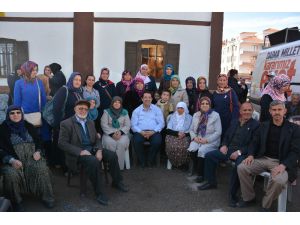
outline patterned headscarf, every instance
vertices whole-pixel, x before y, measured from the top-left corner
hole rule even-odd
[[[172,75],[170,82],[170,86],[169,90],[170,90],[172,95],[174,95],[176,91],[180,88],[181,88],[181,85],[179,76],[177,74],[173,74],[175,75]],[[177,79],[179,82],[179,84],[177,88],[172,87],[172,81],[173,79]]]
[[[284,93],[281,93],[281,89],[286,86],[290,85],[290,79],[287,75],[283,74],[281,74],[276,76],[268,83],[268,84],[264,90],[263,89],[262,95],[266,94],[270,95],[273,100],[287,101],[284,95]]]
[[[166,64],[164,68],[164,72],[163,79],[167,81],[171,80],[171,76],[174,75],[174,68],[172,64]],[[169,76],[166,72],[167,68],[173,69],[172,70],[172,72]]]
[[[67,86],[69,90],[75,92],[80,93],[82,92],[82,88],[81,87],[77,88],[76,89],[73,85],[73,81],[75,77],[79,75],[80,76],[82,75],[78,72],[73,72],[70,76],[70,77],[67,83]]]
[[[14,105],[10,105],[7,110],[5,123],[6,123],[10,130],[12,134],[16,134],[22,138],[24,140],[26,140],[26,131],[27,131],[25,127],[24,116],[23,112],[21,108],[21,107]],[[18,122],[17,123],[12,121],[9,116],[9,114],[11,111],[15,111],[16,110],[20,110],[22,115],[22,119]]]
[[[31,80],[31,73],[36,66],[38,69],[38,64],[32,61],[28,61],[24,63],[21,66],[22,75],[24,75],[27,80]]]
[[[212,112],[213,110],[211,108],[211,100],[207,97],[206,96],[199,99],[200,106],[203,101],[208,101],[210,108],[207,112],[203,112],[200,107],[201,116],[200,114],[199,122],[197,130],[197,134],[200,134],[202,138],[203,137],[206,135],[207,124],[208,122],[208,117]]]
[[[141,69],[144,68],[148,68],[148,65],[146,64],[142,64],[138,72],[135,77],[135,80],[138,78],[142,79],[144,84],[146,84],[152,81],[150,79],[148,76],[150,75],[145,76],[141,73]]]
[[[132,75],[130,71],[124,70],[126,71],[123,71],[122,75],[122,79],[121,81],[124,86],[126,86],[126,88],[125,93],[129,91],[130,89],[130,87],[133,82]],[[131,78],[131,80],[127,81],[124,79],[124,77],[127,73],[130,74]]]
[[[134,89],[137,93],[139,96],[140,97],[142,97],[143,93],[144,93],[145,89],[144,81],[143,80],[139,78],[135,78],[134,83]],[[142,90],[138,90],[136,86],[137,83],[142,83],[143,85],[143,89]]]

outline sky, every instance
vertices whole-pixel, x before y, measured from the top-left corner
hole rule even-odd
[[[242,32],[257,32],[258,34],[262,34],[263,30],[270,28],[274,28],[280,30],[288,27],[292,27],[296,26],[300,27],[300,12],[258,12],[260,13],[252,12],[224,12],[224,18],[223,39],[229,39],[238,36]]]

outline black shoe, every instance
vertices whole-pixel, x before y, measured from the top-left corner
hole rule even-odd
[[[14,203],[13,206],[14,211],[17,212],[24,212],[25,210],[22,203]]]
[[[262,206],[259,210],[259,212],[270,212],[272,211],[268,208],[264,208]]]
[[[116,188],[117,189],[122,192],[127,192],[130,190],[121,182],[117,183],[119,184],[112,183],[112,187]]]
[[[244,201],[242,198],[239,202],[238,205],[239,208],[244,208],[249,207],[255,205],[256,201],[255,197],[254,199],[248,201]]]
[[[236,208],[238,203],[239,202],[233,199],[230,199],[229,201],[229,205],[228,203],[229,207]]]
[[[42,200],[42,204],[43,203],[45,207],[50,209],[54,207],[54,201]]]
[[[206,183],[198,187],[198,190],[202,190],[215,189],[217,188],[217,184],[214,184]]]
[[[106,206],[108,205],[108,198],[104,195],[98,195],[97,199],[95,200],[97,200],[99,204]]]
[[[197,176],[197,177],[195,180],[194,178],[194,182],[198,183],[202,183],[204,180],[203,176]]]

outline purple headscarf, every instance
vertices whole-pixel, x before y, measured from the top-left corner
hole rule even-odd
[[[38,67],[38,64],[32,61],[28,61],[24,63],[21,66],[21,70],[23,75],[29,80],[31,80],[31,73],[35,67]]]
[[[77,75],[81,76],[82,75],[78,72],[73,72],[70,76],[70,77],[67,83],[67,86],[69,90],[75,92],[80,93],[82,92],[82,88],[81,87],[77,88],[76,89],[73,85],[73,81],[74,79]]]

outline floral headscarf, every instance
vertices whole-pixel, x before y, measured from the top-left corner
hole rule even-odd
[[[148,65],[146,64],[142,64],[139,71],[138,72],[135,77],[135,80],[138,78],[143,80],[144,84],[146,84],[152,81],[150,79],[148,76],[150,75],[145,76],[141,73],[141,69],[144,68],[148,68]]]
[[[125,93],[129,91],[130,89],[130,87],[133,82],[132,75],[130,71],[124,70],[126,71],[123,71],[122,75],[122,79],[121,81],[124,86],[126,86],[126,88]],[[131,78],[131,80],[127,81],[124,79],[124,77],[127,73],[130,74]]]
[[[284,93],[281,93],[281,89],[286,86],[290,85],[290,79],[287,75],[283,74],[281,74],[276,76],[268,83],[268,84],[265,88],[262,93],[262,95],[266,94],[270,95],[273,100],[287,101],[284,95]]]
[[[142,96],[145,90],[145,85],[143,80],[139,78],[135,78],[134,83],[134,89],[137,93],[139,96],[139,97],[143,97]],[[137,83],[142,83],[143,85],[143,89],[142,90],[138,90],[136,86]]]

